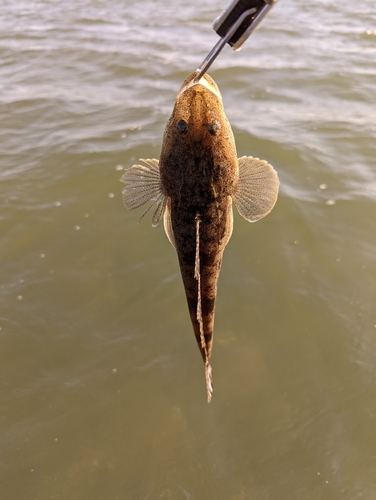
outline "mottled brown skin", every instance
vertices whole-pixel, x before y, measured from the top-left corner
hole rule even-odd
[[[218,96],[205,86],[197,84],[186,89],[178,95],[173,111],[165,130],[160,160],[160,170],[162,189],[169,198],[173,233],[190,314],[196,338],[204,361],[209,359],[211,354],[217,286],[224,249],[231,235],[232,227],[232,202],[230,196],[233,192],[238,173],[238,164],[234,139],[230,125],[226,117],[218,88],[212,79],[206,75],[205,80],[218,92]],[[201,300],[206,353],[201,344],[199,323],[197,319],[198,282],[195,278],[196,232],[196,217],[200,218],[200,248]],[[195,78],[195,72],[182,84],[182,90]]]

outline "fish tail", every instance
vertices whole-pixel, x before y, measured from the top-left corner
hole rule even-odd
[[[212,368],[208,361],[205,364],[205,378],[206,382],[207,398],[207,402],[210,403],[212,398],[213,391],[212,372]]]

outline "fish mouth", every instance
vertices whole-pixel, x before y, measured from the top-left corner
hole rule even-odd
[[[221,94],[215,82],[209,75],[205,74],[202,76],[198,82],[195,82],[195,79],[198,73],[198,70],[192,74],[186,79],[181,88],[178,94],[178,97],[184,93],[187,90],[197,85],[201,85],[213,93],[217,97],[222,100]]]

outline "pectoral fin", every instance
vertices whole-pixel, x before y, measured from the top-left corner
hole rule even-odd
[[[244,156],[238,159],[239,169],[239,180],[235,191],[232,197],[240,215],[250,222],[255,222],[267,215],[271,211],[275,204],[278,196],[279,182],[278,175],[272,166],[265,161],[257,158],[249,157]]]
[[[153,227],[157,226],[164,214],[167,201],[167,197],[163,194],[160,180],[159,161],[155,159],[139,160],[144,162],[146,166],[137,164],[126,170],[120,180],[127,185],[122,190],[124,206],[128,209],[134,209],[139,207],[149,201],[154,202],[144,214],[141,218],[149,211],[152,206],[156,205],[156,209],[152,218],[152,223]]]

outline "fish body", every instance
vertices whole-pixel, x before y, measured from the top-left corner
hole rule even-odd
[[[210,361],[212,349],[215,308],[218,281],[224,250],[231,236],[233,227],[232,201],[234,201],[241,215],[251,222],[258,220],[270,212],[276,201],[279,183],[275,170],[265,161],[250,157],[237,158],[235,142],[231,127],[225,114],[219,89],[209,75],[204,75],[198,83],[194,82],[197,73],[193,73],[183,82],[165,130],[160,160],[143,160],[146,165],[135,165],[126,171],[121,180],[127,185],[122,191],[125,206],[131,210],[151,199],[157,205],[153,217],[153,225],[157,225],[163,216],[166,234],[176,249],[191,319],[197,342],[204,361],[208,402],[212,394],[212,379]]]
[[[184,83],[179,93],[171,116],[166,126],[160,160],[160,168],[161,182],[166,196],[170,199],[168,209],[182,276],[191,317],[197,341],[204,361],[211,356],[214,319],[214,313],[218,279],[224,250],[232,231],[232,202],[231,197],[238,174],[238,167],[234,137],[230,125],[224,112],[222,101],[216,84],[207,76],[203,84],[190,85],[195,75],[191,75]],[[201,320],[197,315],[199,294],[201,299]]]

